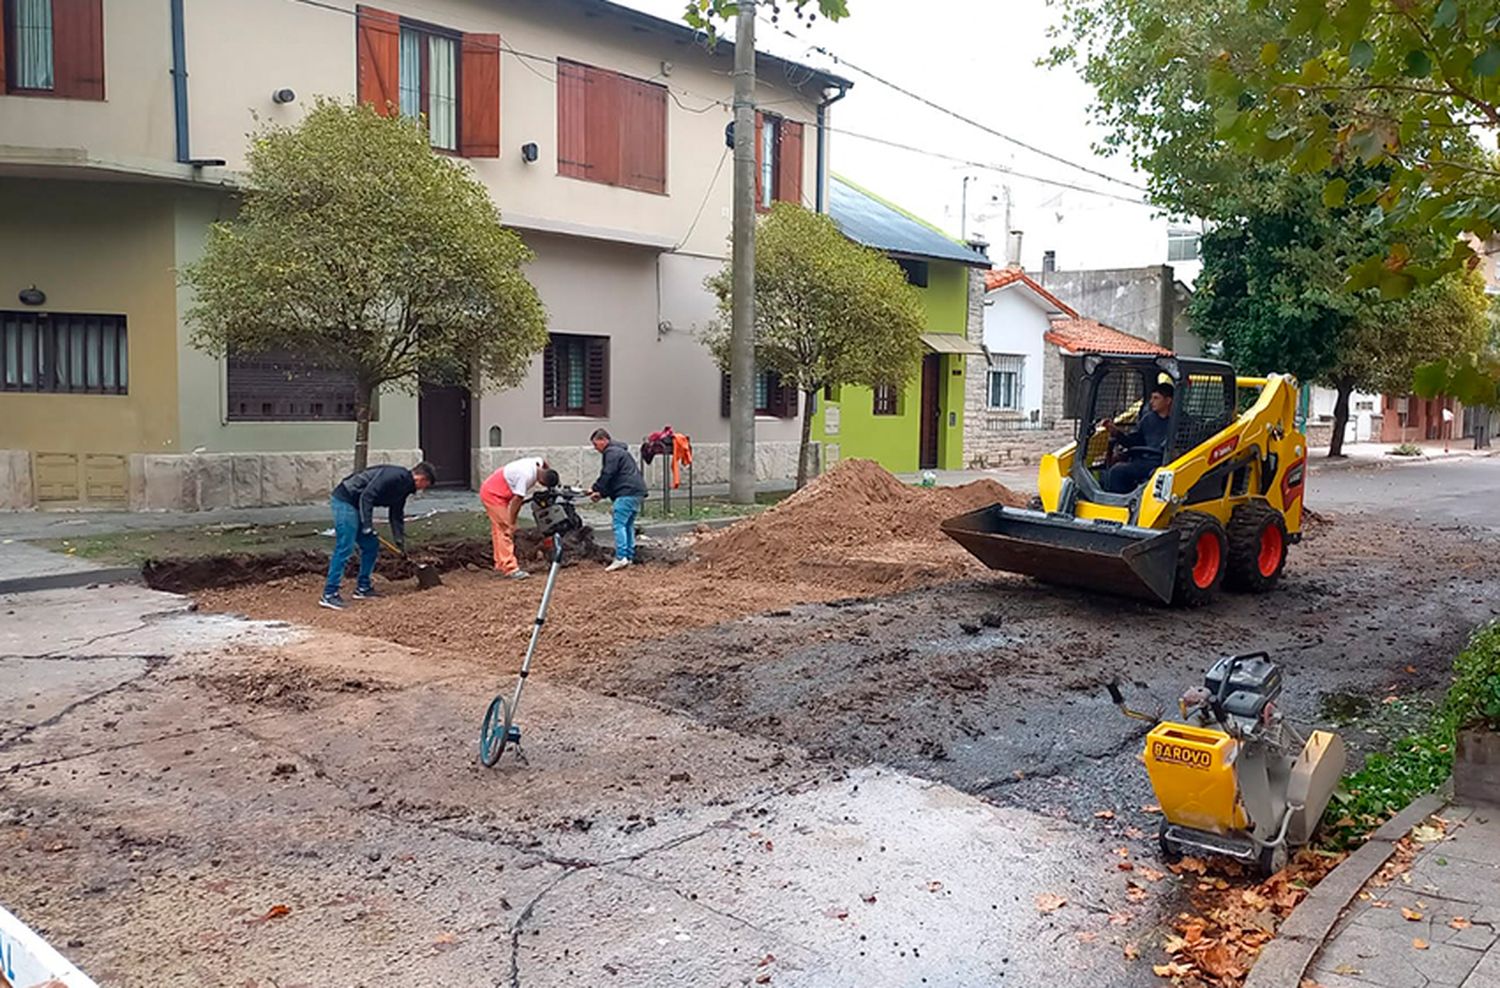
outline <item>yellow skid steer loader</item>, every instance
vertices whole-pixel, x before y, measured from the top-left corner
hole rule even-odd
[[[1048,581],[1185,606],[1205,605],[1223,585],[1253,592],[1269,591],[1282,574],[1289,545],[1301,540],[1307,442],[1296,426],[1297,385],[1292,377],[1238,378],[1228,363],[1168,356],[1090,354],[1081,359],[1082,375],[1068,411],[1080,422],[1077,441],[1041,459],[1037,496],[1030,510],[993,506],[943,521],[942,530],[992,569],[1023,573]]]

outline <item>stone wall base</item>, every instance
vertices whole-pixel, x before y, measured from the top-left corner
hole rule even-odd
[[[36,507],[30,454],[26,451],[10,450],[0,450],[0,510],[6,511],[29,510]]]
[[[965,450],[966,464],[970,469],[986,469],[1017,465],[1030,465],[1038,463],[1043,456],[1064,446],[1076,439],[1076,424],[1064,420],[1050,428],[1032,429],[1008,428],[997,422],[996,427],[987,429],[980,426],[968,431]]]
[[[555,447],[481,447],[473,451],[473,475],[476,489],[491,473],[513,460],[529,456],[541,457],[558,470],[565,485],[589,486],[598,476],[601,458],[591,445]],[[794,479],[796,475],[798,444],[794,442],[757,442],[756,447],[756,472],[758,481]],[[693,443],[693,483],[698,484],[720,484],[729,482],[729,448],[727,443]],[[660,486],[662,461],[657,458],[645,468],[647,487],[654,489]],[[639,463],[639,444],[629,447]],[[818,444],[813,443],[811,453],[816,458],[819,452]]]
[[[241,508],[300,504],[326,499],[333,487],[353,470],[353,453],[348,451],[318,451],[289,453],[134,454],[130,458],[129,509],[136,511],[193,511],[220,508]],[[369,463],[393,462],[409,466],[420,461],[421,450],[370,450]]]

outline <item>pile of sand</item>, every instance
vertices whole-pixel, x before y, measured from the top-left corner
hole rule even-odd
[[[817,480],[764,513],[702,538],[697,547],[698,562],[719,573],[788,580],[808,576],[810,569],[820,570],[819,578],[836,578],[840,568],[851,567],[851,582],[863,582],[869,568],[860,564],[908,565],[930,573],[935,566],[951,570],[968,555],[940,531],[939,524],[947,518],[997,503],[1024,507],[1027,498],[992,480],[981,480],[957,487],[920,488],[906,485],[872,460],[845,460]]]

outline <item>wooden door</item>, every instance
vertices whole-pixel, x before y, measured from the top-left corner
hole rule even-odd
[[[939,392],[942,384],[941,369],[941,357],[937,354],[927,354],[923,359],[921,379],[920,412],[919,469],[935,469],[938,465],[938,454],[942,412]]]
[[[419,402],[419,440],[425,459],[433,465],[437,473],[437,487],[468,487],[470,479],[470,393],[466,387],[422,384]]]

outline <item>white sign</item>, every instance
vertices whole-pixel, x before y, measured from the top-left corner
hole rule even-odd
[[[825,435],[835,435],[839,434],[840,421],[840,406],[832,404],[827,404],[824,408],[824,431]]]

